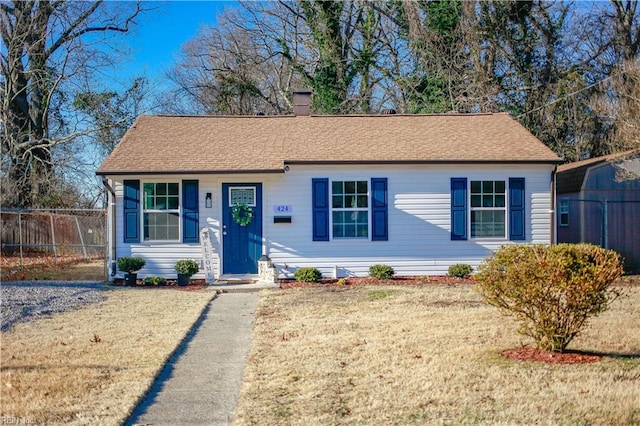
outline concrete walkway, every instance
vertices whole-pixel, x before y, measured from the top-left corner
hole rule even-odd
[[[241,293],[223,293],[211,302],[181,346],[168,362],[147,395],[125,424],[130,425],[227,425],[232,422],[235,408],[240,389],[245,361],[249,350],[258,295],[255,291]]]

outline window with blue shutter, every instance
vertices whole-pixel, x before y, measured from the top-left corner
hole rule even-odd
[[[313,233],[313,241],[329,241],[329,178],[312,178],[312,211]]]
[[[451,178],[451,240],[467,240],[467,218],[468,214],[467,201],[467,178]]]
[[[503,180],[471,180],[469,185],[470,193],[470,238],[507,238],[507,216],[506,195],[507,197],[506,182]]]
[[[198,180],[182,180],[182,238],[184,243],[195,243],[199,242],[199,209],[198,186]]]
[[[372,241],[388,241],[388,211],[387,188],[387,178],[371,178],[371,195]]]
[[[510,220],[509,227],[509,239],[517,241],[526,240],[525,229],[525,178],[509,178],[509,216]]]
[[[142,214],[143,218],[142,233],[142,237],[144,241],[179,241],[181,232],[181,216],[180,212],[182,201],[179,182],[144,182],[142,185]]]
[[[139,243],[140,241],[140,187],[140,180],[123,180],[123,210],[124,238],[124,243]]]

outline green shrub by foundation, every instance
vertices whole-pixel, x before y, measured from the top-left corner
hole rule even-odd
[[[318,282],[322,277],[321,273],[318,269],[309,267],[301,267],[296,270],[294,274],[295,279],[299,282]]]
[[[394,276],[395,272],[393,268],[387,265],[381,264],[372,265],[369,269],[369,275],[380,280],[390,279]]]

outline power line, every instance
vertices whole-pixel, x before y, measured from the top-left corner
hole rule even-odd
[[[586,90],[590,89],[607,81],[611,79],[615,76],[624,74],[629,71],[635,70],[638,68],[636,67],[624,70],[620,70],[618,74],[611,75],[596,82],[592,84],[570,93],[565,95],[546,104],[528,111],[522,113],[516,117],[518,119],[526,115],[543,109],[554,104],[576,95]]]

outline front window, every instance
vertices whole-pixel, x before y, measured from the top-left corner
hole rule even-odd
[[[179,209],[180,205],[179,184],[172,182],[163,182],[159,183],[143,183],[143,232],[145,241],[170,241],[179,240],[180,234],[179,218],[180,214]]]
[[[369,215],[368,181],[332,181],[332,208],[333,238],[368,238],[368,219]]]
[[[471,181],[471,238],[478,238],[491,237],[500,238],[506,238],[506,189],[505,181]]]

